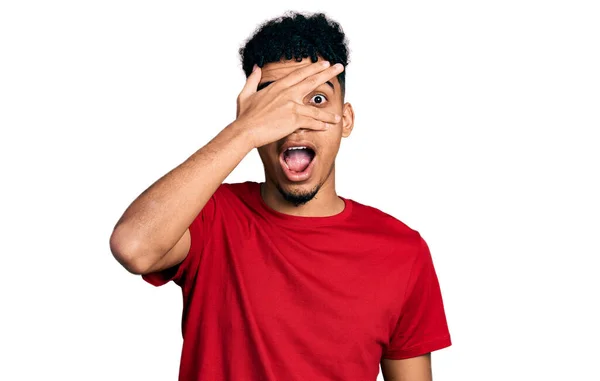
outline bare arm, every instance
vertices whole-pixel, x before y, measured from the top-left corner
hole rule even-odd
[[[178,166],[159,179],[135,199],[116,224],[110,238],[110,248],[115,258],[129,271],[135,274],[143,274],[168,268],[182,262],[188,253],[190,246],[189,226],[224,180],[252,149],[280,139],[300,128],[323,130],[329,127],[326,123],[335,123],[339,121],[334,114],[304,104],[302,100],[312,90],[341,72],[344,67],[328,67],[316,63],[292,72],[275,84],[258,92],[257,88],[261,78],[261,71],[259,67],[248,78],[246,83],[239,95],[236,119],[207,144]]]
[[[114,256],[128,271],[138,274],[164,269],[181,262],[189,250],[190,241],[188,227],[223,181],[253,148],[244,133],[232,123],[220,132],[216,137],[178,166],[163,176],[142,193],[126,210],[116,225],[110,239],[110,246]]]
[[[389,359],[383,359],[381,362],[382,374],[385,381],[432,381],[431,360],[431,354],[427,354],[425,355],[412,358],[399,360]]]

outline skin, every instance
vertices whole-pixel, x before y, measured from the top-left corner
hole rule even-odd
[[[307,129],[299,129],[292,134],[280,140],[258,148],[259,154],[264,167],[265,175],[265,184],[262,189],[262,197],[270,207],[283,213],[300,216],[328,216],[340,213],[344,208],[344,202],[338,197],[335,187],[335,159],[339,150],[342,138],[350,136],[354,123],[354,112],[351,104],[343,102],[342,93],[338,79],[334,77],[329,81],[334,85],[333,89],[326,83],[320,85],[303,99],[305,104],[344,116],[341,120],[325,131],[318,131]],[[279,157],[279,147],[287,140],[298,141],[307,140],[315,144],[317,153],[311,177],[305,181],[295,182],[288,180],[281,167]],[[300,68],[309,66],[312,62],[308,57],[299,62],[293,60],[264,64],[260,84],[277,80]],[[285,200],[282,192],[299,195],[312,193],[317,188],[318,192],[310,201],[305,204],[297,206]],[[320,99],[322,103],[315,103]],[[318,62],[323,61],[320,57]]]
[[[344,103],[337,75],[344,69],[322,65],[322,58],[316,64],[305,58],[301,63],[294,60],[269,63],[255,70],[248,78],[244,87],[238,96],[236,119],[211,140],[182,163],[157,180],[132,202],[115,225],[110,238],[110,247],[114,258],[133,274],[146,274],[170,268],[182,262],[189,252],[191,240],[188,228],[218,187],[250,151],[257,148],[265,170],[265,185],[260,192],[267,205],[280,212],[300,216],[329,216],[341,213],[345,204],[337,195],[335,188],[335,161],[342,139],[349,136],[354,124],[354,113],[350,103]],[[279,162],[279,147],[288,140],[306,140],[315,145],[317,153],[313,170],[309,179],[297,182],[287,179]],[[428,355],[404,360],[381,360],[382,373],[386,381],[431,381],[430,357]],[[299,206],[284,199],[284,193],[295,195],[313,195],[309,201]],[[323,103],[317,104],[317,99],[324,99]],[[259,86],[271,81],[267,87]],[[333,89],[326,82],[331,81]]]
[[[237,99],[237,117],[216,136],[182,163],[160,178],[134,200],[117,222],[110,237],[110,247],[115,259],[133,274],[144,274],[158,271],[172,267],[182,262],[189,251],[191,240],[188,228],[216,190],[247,154],[254,149],[278,141],[302,129],[324,131],[333,127],[342,118],[326,110],[304,104],[303,99],[318,86],[330,80],[342,71],[343,67],[321,62],[299,68],[261,91],[256,91],[263,75],[259,67],[249,76]],[[272,191],[267,191],[266,196],[270,205],[285,213],[287,209],[272,204]]]
[[[381,364],[382,375],[385,381],[432,381],[431,358],[431,354],[429,353],[424,355],[412,358],[399,360],[389,359],[382,359]]]

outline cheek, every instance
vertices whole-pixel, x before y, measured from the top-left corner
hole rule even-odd
[[[264,147],[260,147],[262,148],[257,148],[257,149],[259,156],[263,162],[265,162],[264,161],[266,157],[266,151]]]
[[[321,141],[319,146],[322,160],[327,163],[332,162],[335,158],[339,149],[341,138],[341,126],[333,128],[326,132],[326,136],[323,136],[323,140]]]
[[[277,154],[276,145],[273,143],[257,148],[259,155],[263,161],[266,160],[271,160],[271,158],[276,157],[277,157]]]

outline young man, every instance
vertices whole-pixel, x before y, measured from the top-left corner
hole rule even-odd
[[[172,280],[182,288],[184,302],[182,328],[184,337],[179,380],[376,380],[380,363],[385,380],[431,381],[430,352],[451,345],[440,289],[428,247],[419,233],[384,212],[335,194],[335,159],[342,137],[348,137],[353,129],[354,113],[350,103],[344,103],[345,75],[348,53],[346,39],[339,25],[322,14],[307,16],[295,13],[264,23],[240,51],[247,82],[238,97],[237,119],[222,130],[216,137],[142,193],[125,212],[115,227],[110,243],[114,256],[126,269],[158,287]],[[254,147],[258,149],[265,171],[265,182],[222,183],[231,172]]]

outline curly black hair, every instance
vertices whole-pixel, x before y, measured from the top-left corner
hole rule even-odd
[[[260,67],[267,63],[278,62],[284,58],[288,60],[294,59],[299,62],[304,58],[310,57],[312,62],[316,62],[319,56],[333,64],[340,63],[346,67],[349,62],[349,54],[348,41],[339,23],[330,19],[323,13],[305,14],[293,11],[288,11],[282,16],[266,21],[257,28],[254,33],[239,50],[244,73],[248,78],[255,63]],[[341,88],[342,100],[345,93],[345,77],[346,69],[337,75]]]

